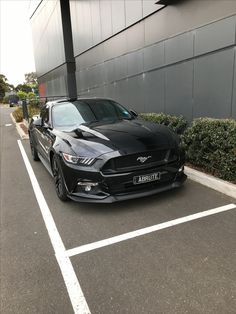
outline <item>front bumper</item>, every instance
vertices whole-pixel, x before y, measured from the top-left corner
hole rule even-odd
[[[87,167],[85,170],[84,167],[73,167],[62,161],[61,164],[68,193],[68,197],[74,201],[78,202],[101,203],[109,203],[144,197],[156,194],[168,190],[180,187],[183,184],[187,177],[182,170],[181,172],[178,171],[184,163],[180,161],[174,163],[156,168],[143,169],[138,171],[125,173],[118,173],[110,175],[105,175],[99,170],[92,167]],[[160,181],[156,181],[137,185],[133,184],[133,176],[145,175],[154,172],[162,172],[163,174]],[[94,188],[89,192],[87,192],[77,185],[79,181],[86,182],[84,181],[97,182],[98,186]]]
[[[68,197],[74,201],[79,202],[100,203],[111,203],[119,201],[123,201],[138,198],[154,195],[158,193],[177,188],[183,185],[183,184],[187,178],[187,177],[183,172],[182,175],[177,178],[174,182],[163,184],[161,184],[157,187],[153,189],[149,190],[144,189],[143,191],[124,193],[119,194],[115,195],[108,195],[104,197],[98,199],[93,197],[92,199],[90,195],[87,195],[87,197],[83,197],[80,195],[75,193],[73,194],[69,194]]]

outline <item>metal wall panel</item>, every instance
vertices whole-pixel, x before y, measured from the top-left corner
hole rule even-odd
[[[88,90],[86,94],[84,94],[84,96],[93,97],[104,97],[104,88],[105,87],[102,86],[98,87],[91,89],[89,91]]]
[[[83,54],[75,58],[76,64],[76,71],[79,71],[87,67],[88,66],[86,60],[87,62],[87,54]]]
[[[194,69],[194,117],[198,117],[205,116],[219,118],[230,117],[231,111],[232,82],[233,78],[234,49],[231,49],[219,52],[212,55],[208,55],[195,60]]]
[[[153,12],[158,10],[163,7],[163,5],[159,5],[155,3],[158,1],[154,0],[142,0],[143,10],[143,17],[145,17],[150,14],[153,13]]]
[[[97,73],[98,71],[97,66],[92,66],[89,70],[89,88],[92,88],[96,86],[97,85],[96,83],[97,83],[98,73]],[[99,85],[100,85],[102,84],[98,84]]]
[[[87,69],[84,69],[83,72],[83,76],[84,80],[85,88],[88,89],[90,88],[92,84],[90,83],[92,83],[90,77],[91,71],[88,67]]]
[[[76,6],[77,6],[76,1],[70,1],[70,10],[71,20],[72,32],[73,44],[74,54],[76,55],[78,54],[79,46],[79,42],[80,42],[77,37],[78,36],[77,31],[78,25],[77,27],[78,22],[78,20],[77,22],[78,16]]]
[[[85,84],[84,75],[84,70],[80,70],[82,71],[77,71],[76,74],[77,91],[80,95],[81,90],[82,91],[86,88]]]
[[[103,79],[102,80],[103,72],[102,74],[102,69],[101,65],[95,65],[93,68],[93,70],[91,74],[92,76],[93,85],[96,86],[102,85],[101,83]]]
[[[234,56],[234,78],[233,85],[232,106],[231,110],[232,112],[232,118],[236,119],[236,46],[234,49],[235,58]]]
[[[72,28],[73,43],[74,51],[75,56],[79,54],[86,49],[86,47],[83,34],[84,30],[84,19],[83,15],[82,2],[78,1],[70,1],[71,20]]]
[[[170,20],[168,18],[168,12],[166,12],[169,10],[168,5],[165,9],[155,14],[144,20],[145,40],[145,45],[151,45],[155,43],[165,39],[169,37],[167,33],[166,29],[168,26]],[[176,34],[177,33],[173,32],[172,35]]]
[[[52,88],[51,93],[52,96],[59,95],[61,96],[69,94],[67,92],[66,81],[64,76],[60,77],[59,77],[52,81],[53,90]]]
[[[90,1],[81,1],[83,17],[83,31],[82,36],[84,44],[84,49],[87,49],[93,46],[93,38],[92,25],[91,10],[90,5]],[[80,3],[79,1],[78,3]]]
[[[143,50],[139,50],[128,54],[127,56],[128,68],[128,76],[137,75],[135,74],[142,73],[143,71]]]
[[[163,69],[159,69],[161,70],[157,70],[146,73],[144,76],[143,82],[144,86],[144,97],[145,105],[144,112],[165,112],[164,94],[165,74]]]
[[[85,54],[89,56],[88,61],[88,65],[86,66],[99,64],[104,61],[104,45],[102,44],[95,47],[91,50],[90,50]]]
[[[205,53],[226,47],[235,43],[235,36],[236,18],[234,15],[233,17],[227,18],[208,25],[200,28],[196,30],[195,43],[195,55],[197,55]]]
[[[167,112],[173,114],[183,113],[190,120],[192,111],[195,117],[207,115],[218,117],[229,117],[231,113],[236,117],[236,70],[233,66],[234,54],[232,49],[226,48],[230,45],[235,45],[235,36],[236,16],[226,17],[236,12],[236,0],[216,1],[204,0],[204,5],[200,4],[199,0],[180,1],[172,4],[140,21],[141,18],[153,12],[152,8],[156,8],[153,0],[70,0],[74,47],[74,52],[76,56],[76,74],[79,93],[84,95],[105,96],[113,97],[128,106],[140,111]],[[62,68],[57,72],[54,68],[59,67],[65,61],[59,1],[43,1],[33,17],[32,22],[33,33],[38,35],[34,36],[36,65],[38,73],[44,74],[48,71],[53,70],[51,74],[45,75],[41,78],[47,83],[48,93],[66,93],[66,68]],[[196,35],[194,56],[194,36]],[[137,23],[126,29],[125,28],[133,23]],[[235,79],[233,83],[233,70]],[[218,19],[222,20],[212,23]],[[202,26],[207,23],[212,24]]]
[[[98,74],[96,74],[100,77],[98,77],[98,81],[97,84],[99,85],[103,85],[105,83],[104,72],[104,63],[100,63],[102,64],[97,65],[98,70]]]
[[[119,81],[114,84],[115,92],[115,100],[128,107],[129,108],[130,108],[130,104],[129,100],[130,90],[129,86],[128,79],[123,80]]]
[[[165,60],[166,64],[172,63],[188,59],[189,58],[193,57],[193,47],[194,37],[193,32],[188,32],[165,41]]]
[[[234,0],[221,1],[215,0],[205,0],[203,1],[195,0],[176,1],[176,2],[166,7],[162,10],[144,20],[145,28],[145,44],[149,45],[176,35],[190,30],[195,29],[200,26],[223,18],[236,13],[236,1]]]
[[[164,65],[165,61],[165,55],[164,46],[164,42],[162,42],[155,44],[155,45],[144,48],[144,71],[147,71]]]
[[[92,27],[93,41],[93,45],[95,45],[99,43],[102,39],[101,22],[100,10],[100,6],[99,1],[95,0],[91,0],[90,3],[91,11]]]
[[[144,44],[144,25],[143,23],[139,23],[126,30],[127,42],[127,50],[130,51],[138,49],[143,48]]]
[[[94,65],[102,63],[104,59],[103,46],[104,45],[99,45],[90,50],[85,53],[80,55],[81,56],[76,57],[76,69],[79,70],[84,69],[82,68],[87,68]]]
[[[114,74],[115,70],[114,59],[110,60],[109,60],[105,62],[104,63],[104,71],[105,81],[107,82],[111,82],[115,80],[115,72]]]
[[[33,40],[35,60],[37,75],[41,76],[51,70],[59,66],[65,62],[65,57],[63,37],[60,5],[60,1],[51,1],[45,4],[43,1],[31,20],[33,35]]]
[[[114,59],[115,71],[114,80],[119,80],[124,78],[127,77],[127,56],[125,55],[118,57]]]
[[[117,100],[116,95],[116,91],[115,84],[114,83],[110,84],[104,85],[104,96],[112,99]]]
[[[104,60],[105,60],[120,56],[121,55],[126,53],[127,51],[127,43],[126,32],[123,32],[111,38],[103,43],[104,47],[104,55],[103,53]]]
[[[142,0],[125,0],[125,11],[126,27],[142,19]]]
[[[113,34],[114,34],[124,29],[125,27],[125,0],[116,0],[111,2],[112,8],[112,30]]]
[[[189,121],[193,120],[192,119],[193,97],[193,61],[183,63],[166,68],[165,79],[165,111],[167,114],[182,115]]]
[[[56,69],[38,78],[39,84],[44,84],[45,86],[45,95],[40,95],[43,96],[47,97],[54,96],[61,96],[66,97],[68,96],[67,79],[66,65],[62,65]]]
[[[103,40],[111,36],[112,34],[112,22],[111,18],[112,14],[111,7],[111,1],[109,0],[100,0],[100,7],[101,21],[102,39]]]
[[[82,0],[78,1],[70,1],[71,19],[72,27],[72,31],[74,47],[74,54],[77,55],[84,51],[93,46],[93,37],[92,16],[90,2],[91,1]]]
[[[140,75],[128,79],[127,85],[126,87],[128,90],[128,108],[133,108],[137,110],[139,112],[143,112],[145,107],[145,99],[144,90],[143,77],[144,76]]]

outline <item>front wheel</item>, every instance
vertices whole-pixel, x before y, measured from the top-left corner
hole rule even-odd
[[[65,201],[64,202],[68,200],[66,188],[64,180],[62,173],[62,171],[60,167],[57,159],[55,155],[54,154],[52,161],[52,168],[54,180],[56,191],[57,195],[61,201]]]

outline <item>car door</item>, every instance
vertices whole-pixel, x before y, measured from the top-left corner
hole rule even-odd
[[[37,149],[40,154],[45,161],[49,164],[50,164],[50,149],[52,145],[51,126],[49,114],[49,105],[48,107],[47,105],[42,108],[41,113],[41,117],[42,121],[41,126],[37,126],[37,140],[38,144]]]

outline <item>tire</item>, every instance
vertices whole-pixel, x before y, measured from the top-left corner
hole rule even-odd
[[[38,154],[37,150],[34,145],[32,139],[30,135],[29,134],[29,138],[31,150],[32,157],[34,161],[38,161],[40,160]]]
[[[56,191],[58,197],[62,202],[68,201],[67,192],[64,180],[60,166],[56,157],[56,155],[53,155],[52,162],[52,169],[54,180]]]

